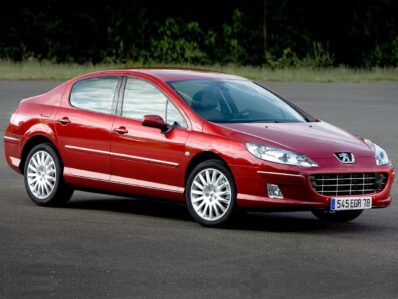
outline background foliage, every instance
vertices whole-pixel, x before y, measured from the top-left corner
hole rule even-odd
[[[117,63],[139,62],[146,63],[230,64],[267,66],[273,68],[296,67],[323,67],[344,65],[353,67],[398,66],[398,0],[327,0],[323,1],[309,0],[251,0],[187,1],[119,0],[103,4],[99,1],[20,1],[2,0],[0,22],[0,58],[21,61],[29,59],[47,60],[57,62],[98,63],[102,62]],[[266,8],[266,37],[264,41],[264,8]]]

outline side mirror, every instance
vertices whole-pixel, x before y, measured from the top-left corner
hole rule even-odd
[[[142,121],[142,125],[144,126],[156,128],[160,129],[162,133],[167,133],[171,131],[173,127],[169,125],[165,122],[161,116],[155,115],[145,115]]]

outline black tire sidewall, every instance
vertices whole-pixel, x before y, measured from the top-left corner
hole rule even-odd
[[[35,146],[29,153],[25,162],[24,169],[24,180],[25,188],[29,196],[37,205],[46,206],[50,206],[55,204],[56,199],[59,192],[60,187],[62,178],[62,168],[59,157],[51,145],[47,143],[43,143]],[[53,159],[55,164],[56,170],[56,180],[54,188],[50,196],[44,199],[40,199],[35,196],[31,191],[29,187],[27,177],[27,173],[29,162],[33,155],[39,151],[46,151]]]
[[[215,226],[220,226],[227,223],[232,219],[235,214],[237,207],[236,199],[237,191],[235,182],[232,174],[225,164],[221,161],[217,160],[209,160],[199,164],[193,169],[189,175],[186,183],[185,192],[185,198],[188,209],[193,219],[204,226],[210,227]],[[222,217],[214,221],[209,221],[199,216],[196,212],[192,204],[191,199],[190,193],[192,184],[194,179],[199,172],[207,168],[213,168],[218,170],[222,172],[230,183],[231,191],[231,203],[226,214]]]

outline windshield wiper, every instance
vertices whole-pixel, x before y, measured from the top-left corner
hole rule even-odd
[[[282,123],[285,121],[275,120],[245,120],[233,119],[235,120],[219,121],[214,121],[212,122],[221,123]]]
[[[250,120],[245,122],[260,123],[280,123],[280,121],[278,120]]]

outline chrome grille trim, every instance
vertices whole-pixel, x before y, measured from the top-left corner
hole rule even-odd
[[[338,174],[318,174],[310,175],[310,181],[311,185],[316,192],[322,195],[329,196],[335,196],[364,195],[377,193],[383,190],[387,183],[388,177],[388,173],[340,173]]]

